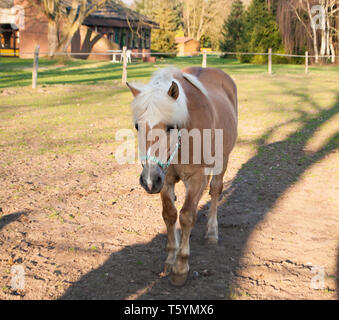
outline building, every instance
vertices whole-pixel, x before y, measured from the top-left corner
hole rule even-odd
[[[177,56],[192,56],[199,55],[200,47],[200,42],[192,38],[186,37],[176,37],[175,40],[177,44],[178,53]]]
[[[113,2],[108,2],[105,7],[87,17],[81,27],[74,36],[68,51],[72,56],[80,58],[111,59],[111,56],[99,54],[110,50],[120,49],[125,45],[134,52],[145,53],[150,52],[151,32],[151,28],[158,28],[157,24],[153,22],[146,17],[134,11]],[[0,49],[3,54],[10,53],[23,58],[29,58],[33,56],[34,49],[36,44],[40,44],[40,51],[42,55],[47,55],[48,51],[48,22],[46,17],[36,7],[32,6],[30,0],[0,0]]]
[[[19,52],[18,53],[19,37],[19,31],[17,25],[20,21],[20,16],[22,18],[22,10],[19,8],[14,6],[13,0],[0,0],[0,54],[13,56],[18,56]]]

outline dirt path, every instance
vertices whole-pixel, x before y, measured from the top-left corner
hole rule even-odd
[[[265,145],[259,153],[250,159],[238,157],[235,149],[225,182],[225,191],[220,202],[219,217],[220,243],[216,248],[205,247],[203,240],[209,196],[205,193],[200,204],[198,220],[191,237],[191,268],[188,282],[184,288],[178,289],[171,286],[168,279],[160,276],[166,255],[166,238],[159,197],[147,195],[138,184],[139,165],[119,166],[113,164],[110,148],[98,146],[89,152],[70,156],[39,156],[17,161],[14,156],[2,163],[0,201],[1,212],[0,229],[0,299],[338,299],[338,245],[339,207],[338,150],[329,150],[305,155],[301,142],[293,144],[284,141]],[[25,288],[16,290],[11,287],[13,265],[23,265]],[[183,186],[179,184],[176,190],[179,208],[183,201]],[[293,156],[286,162],[278,158],[287,149]],[[300,166],[296,164],[301,157],[305,160]]]

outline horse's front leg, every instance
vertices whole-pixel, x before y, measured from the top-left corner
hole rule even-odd
[[[176,229],[177,211],[174,204],[175,199],[174,188],[174,181],[166,181],[162,189],[161,193],[161,197],[163,209],[162,213],[165,224],[166,224],[168,240],[167,241],[167,245],[168,255],[165,264],[164,273],[167,274],[170,272],[173,265],[175,261],[179,245],[178,237]]]
[[[180,245],[172,271],[171,282],[172,280],[173,285],[180,286],[184,285],[187,279],[188,274],[189,270],[189,265],[188,261],[190,253],[190,249],[189,242],[191,231],[195,223],[196,219],[197,209],[198,203],[200,199],[208,181],[208,176],[204,175],[203,169],[202,171],[192,176],[186,181],[184,181],[186,188],[186,197],[182,208],[180,212],[180,216],[179,218],[182,232],[181,237],[181,241]]]

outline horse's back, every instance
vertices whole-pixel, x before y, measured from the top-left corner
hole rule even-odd
[[[224,143],[226,148],[224,150],[225,154],[229,154],[233,148],[237,137],[238,110],[237,101],[237,88],[235,83],[229,75],[219,69],[213,68],[208,68],[190,67],[182,70],[182,72],[191,74],[198,78],[207,91],[211,107],[214,109],[215,119],[214,118],[215,128],[219,128],[224,130]]]
[[[231,77],[228,74],[221,70],[216,68],[189,67],[182,69],[182,72],[191,74],[198,78],[198,79],[205,87],[212,97],[216,95],[222,94],[226,94],[231,103],[234,110],[237,115],[237,88],[235,83]]]

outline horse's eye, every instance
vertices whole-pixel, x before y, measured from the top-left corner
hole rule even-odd
[[[169,133],[171,129],[172,130],[175,128],[174,125],[168,125],[166,128],[166,132]]]
[[[138,123],[135,124],[135,128],[138,132]]]

